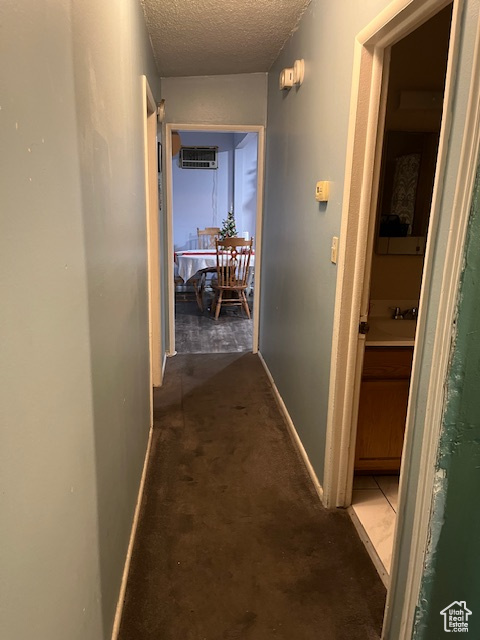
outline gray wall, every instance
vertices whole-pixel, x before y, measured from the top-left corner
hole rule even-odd
[[[232,133],[220,132],[190,132],[180,131],[182,146],[218,146],[218,169],[182,169],[179,164],[179,154],[172,158],[173,206],[173,216],[174,250],[181,250],[196,249],[198,245],[197,228],[213,227],[220,227],[233,203],[234,197],[234,137]]]
[[[237,231],[240,236],[248,231],[250,237],[255,236],[257,169],[257,133],[237,134],[225,132],[207,131],[180,131],[182,146],[218,146],[218,169],[206,170],[181,169],[179,163],[179,154],[172,158],[173,208],[173,224],[174,250],[184,250],[198,248],[197,228],[214,227],[221,227],[230,209],[234,209]]]
[[[155,91],[156,79],[139,3],[134,0],[118,0],[115,9],[94,1],[5,0],[0,7],[2,30],[0,58],[1,134],[0,323],[1,490],[0,553],[0,638],[7,640],[34,638],[41,640],[101,640],[110,636],[149,430],[149,397],[145,214],[141,74],[147,73]]]
[[[298,27],[269,74],[266,186],[260,340],[260,348],[321,482],[323,473],[334,300],[337,272],[330,260],[331,236],[339,236],[341,216],[354,41],[356,34],[388,4],[387,0],[353,1],[312,0]],[[292,66],[296,58],[305,58],[305,83],[287,93],[278,89],[279,70]],[[317,180],[331,180],[331,193],[328,205],[315,202],[315,185]]]
[[[245,232],[249,233],[251,237],[256,235],[258,161],[257,155],[258,137],[256,133],[249,133],[246,135],[236,133],[234,137],[237,141],[235,152],[235,159],[234,196],[235,201],[234,206],[237,229],[241,236]]]
[[[267,73],[254,73],[252,74],[243,74],[216,76],[186,77],[176,77],[162,78],[162,96],[166,101],[166,123],[200,124],[265,125],[266,121],[267,87]]]

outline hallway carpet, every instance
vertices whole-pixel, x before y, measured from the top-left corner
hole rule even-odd
[[[144,495],[128,581],[119,640],[371,640],[379,638],[386,592],[346,512],[339,510],[328,511],[322,507],[278,409],[268,380],[258,357],[252,354],[179,355],[168,360],[164,387],[155,393],[155,427]]]

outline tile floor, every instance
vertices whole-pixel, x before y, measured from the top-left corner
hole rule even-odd
[[[358,519],[363,527],[387,573],[390,573],[398,497],[399,476],[356,476],[354,480],[352,502],[353,509]]]

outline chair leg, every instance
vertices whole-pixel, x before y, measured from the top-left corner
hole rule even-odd
[[[211,315],[214,315],[218,298],[218,291],[214,291],[214,295],[213,298],[210,303],[210,308],[209,308]]]
[[[203,304],[203,294],[205,285],[205,281],[206,277],[205,274],[201,274],[199,278],[195,280],[194,284],[194,288],[197,304],[202,313],[204,309]]]
[[[249,319],[251,318],[250,312],[247,299],[246,300],[246,296],[245,291],[242,291],[241,294],[242,301],[242,305]]]
[[[218,319],[221,307],[223,294],[223,291],[219,291],[216,307],[215,314],[215,320],[217,320]]]
[[[200,287],[198,281],[195,281],[194,285],[194,289],[197,305],[199,307],[200,311],[203,311],[203,305],[200,291]]]

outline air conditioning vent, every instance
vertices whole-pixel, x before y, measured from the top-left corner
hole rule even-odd
[[[186,169],[217,169],[218,167],[217,159],[218,147],[182,147],[180,150],[180,167]]]

